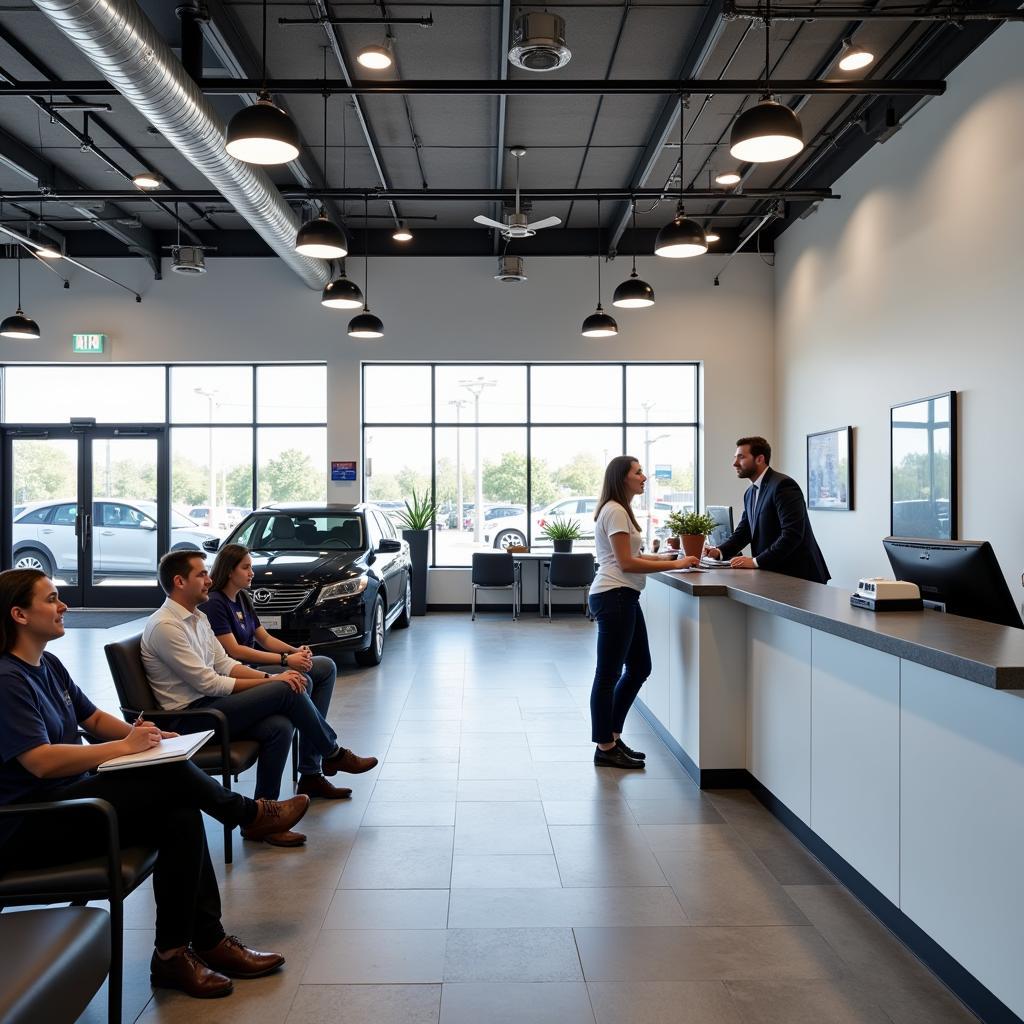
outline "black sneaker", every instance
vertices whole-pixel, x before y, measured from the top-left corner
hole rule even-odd
[[[634,750],[628,746],[620,738],[616,740],[616,747],[633,759],[641,760],[645,760],[646,753]]]
[[[594,761],[595,766],[610,767],[622,769],[643,769],[645,765],[644,761],[631,757],[617,746],[605,751],[599,748],[595,748]]]

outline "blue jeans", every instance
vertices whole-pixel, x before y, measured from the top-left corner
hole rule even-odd
[[[203,697],[189,705],[189,709],[212,708],[224,713],[228,721],[232,740],[247,739],[255,740],[260,744],[255,791],[255,798],[279,799],[282,775],[290,749],[293,730],[299,730],[300,741],[308,743],[318,757],[328,756],[337,749],[337,735],[324,719],[307,692],[295,693],[285,682],[268,682],[239,692],[217,697]],[[181,732],[196,732],[209,727],[208,721],[184,718],[174,727]]]
[[[310,671],[306,673],[307,683],[307,691],[313,704],[322,718],[326,721],[330,703],[333,695],[337,672],[336,665],[331,658],[324,656],[314,656]],[[300,734],[299,747],[299,774],[319,774],[321,770],[321,762],[322,756],[316,748],[304,735]]]
[[[628,713],[641,687],[652,671],[645,620],[639,604],[640,593],[628,586],[589,595],[589,608],[598,628],[597,663],[591,696],[592,740],[596,743],[613,743],[613,733],[621,733]]]

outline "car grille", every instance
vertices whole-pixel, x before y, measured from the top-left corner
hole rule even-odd
[[[313,592],[314,587],[284,586],[267,586],[263,585],[252,588],[251,595],[257,614],[278,614],[291,612],[299,608]],[[269,599],[259,600],[265,594],[270,594]]]

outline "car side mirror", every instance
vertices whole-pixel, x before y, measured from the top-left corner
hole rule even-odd
[[[140,529],[151,532],[157,530],[157,524],[153,520],[145,519],[140,522],[139,525]]]
[[[399,553],[402,549],[402,542],[393,538],[385,538],[380,541],[379,546],[377,550],[381,553]]]
[[[202,545],[203,550],[212,553],[217,552],[221,543],[220,538],[212,538],[203,542]]]

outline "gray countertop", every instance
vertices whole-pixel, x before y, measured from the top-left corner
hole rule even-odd
[[[846,639],[995,689],[1024,690],[1024,630],[927,610],[916,612],[873,612],[852,607],[849,602],[850,591],[760,570],[724,570],[681,575],[668,572],[656,574],[652,580],[696,597],[725,596],[742,604],[789,619]]]

